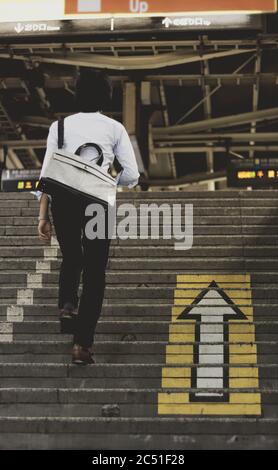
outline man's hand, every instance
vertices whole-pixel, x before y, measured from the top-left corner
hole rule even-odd
[[[46,220],[40,220],[38,225],[38,229],[39,239],[43,241],[49,241],[51,240],[52,228],[50,221]]]

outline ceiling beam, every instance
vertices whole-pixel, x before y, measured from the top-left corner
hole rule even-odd
[[[10,117],[5,108],[2,102],[0,100],[0,118],[1,116],[0,129],[1,133],[5,136],[14,138],[18,137],[22,141],[26,140],[27,138],[22,129],[21,126],[15,124]],[[33,148],[28,146],[25,151],[23,150],[16,156],[13,158],[17,157],[24,166],[26,165],[27,167],[34,166],[37,168],[41,166],[41,164]]]
[[[35,140],[27,139],[25,140],[1,140],[0,142],[0,146],[5,144],[9,147],[7,148],[16,149],[23,149],[34,148],[32,149],[39,148],[45,148],[46,144],[46,139]]]
[[[168,86],[191,86],[193,85],[202,86],[202,74],[179,74],[175,75],[161,74],[156,75],[147,75],[144,77],[144,81],[149,81],[154,83],[163,81],[164,84]],[[212,86],[213,85],[220,85],[224,83],[227,85],[244,84],[255,84],[257,78],[257,74],[247,73],[240,73],[214,74],[208,73],[204,79],[205,84]],[[52,89],[65,88],[65,84],[73,88],[75,80],[73,76],[53,76],[45,79],[45,89]],[[12,89],[25,90],[26,88],[22,79],[15,77],[2,77],[0,80],[0,89]],[[278,73],[260,73],[259,76],[260,82],[268,83],[272,85],[278,85]],[[110,77],[113,83],[113,86],[122,86],[123,82],[129,81],[129,75],[124,75],[116,76],[110,73]]]
[[[153,128],[154,137],[185,133],[188,132],[200,131],[218,128],[222,128],[247,124],[253,121],[260,121],[278,118],[278,107],[274,108],[270,108],[265,110],[261,110],[256,112],[251,112],[234,115],[226,116],[200,121],[179,125],[162,128]]]
[[[163,143],[167,142],[171,143],[184,141],[185,142],[189,141],[200,142],[200,141],[207,142],[214,142],[226,140],[236,142],[249,142],[251,139],[256,142],[278,142],[278,132],[261,132],[256,134],[246,133],[222,133],[194,134],[168,135],[157,137],[155,136],[156,143],[160,142]]]
[[[205,82],[204,77],[205,75],[203,70],[202,72],[202,77],[200,83],[203,89],[203,98],[192,107],[176,121],[173,125],[177,125],[180,124],[187,118],[197,109],[209,99],[210,100],[212,96],[220,90],[222,86],[222,82],[217,82],[217,86],[215,87],[204,95],[204,89],[207,85]],[[240,71],[248,64],[253,60],[254,55],[253,54],[247,58],[242,64],[233,71],[234,76],[235,75]],[[206,76],[208,73],[208,66],[206,69]],[[202,62],[201,65],[202,67]]]
[[[225,178],[226,176],[226,171],[224,170],[212,173],[203,172],[201,173],[197,173],[173,179],[144,179],[144,183],[150,186],[156,186],[154,187],[160,186],[164,187],[173,186],[179,186],[179,185],[195,183],[213,181]]]
[[[163,82],[164,81],[160,81],[159,86],[159,90],[158,90],[162,107],[162,114],[165,126],[169,126],[170,124],[169,114],[168,112],[167,101],[165,92],[165,88]],[[169,159],[169,165],[171,169],[173,179],[177,177],[175,157],[173,153],[174,152],[170,152],[168,157]],[[159,166],[159,161],[158,164]]]
[[[202,80],[202,89],[204,101],[203,104],[204,114],[204,118],[207,120],[212,118],[212,109],[211,94],[211,90],[210,86],[206,84],[205,79],[209,73],[209,61],[205,60],[204,62],[201,62]],[[214,173],[214,155],[213,148],[208,148],[206,152],[206,157],[207,169],[209,173]],[[208,190],[215,190],[215,182],[211,180],[208,184]]]
[[[50,63],[76,66],[91,67],[96,67],[117,70],[134,70],[157,69],[164,67],[196,62],[213,59],[226,57],[253,52],[255,49],[241,49],[236,48],[228,50],[222,51],[205,52],[202,56],[197,52],[184,49],[168,53],[162,53],[154,55],[126,56],[118,57],[99,54],[64,53],[47,55],[29,55],[29,60],[35,61],[39,63]],[[12,55],[0,52],[0,58],[7,58],[15,60],[26,60],[26,56],[16,54]]]
[[[65,50],[65,48],[73,49],[76,48],[88,48],[91,50],[94,48],[104,48],[109,49],[111,46],[119,49],[126,50],[130,49],[130,47],[154,47],[154,41],[152,40],[129,40],[111,41],[71,42],[45,42],[13,43],[9,45],[9,49],[12,53],[15,50],[22,50],[30,52],[37,49],[43,50],[43,48],[53,50],[58,49]],[[201,42],[206,46],[211,47],[218,46],[231,47],[240,46],[257,47],[257,38],[252,38],[248,37],[244,38],[216,39],[209,39],[206,33],[198,39],[194,39],[180,40],[176,39],[158,40],[155,41],[155,47],[164,47],[168,46],[172,48],[173,44],[178,47],[196,47],[200,46]],[[277,45],[278,41],[278,34],[273,34],[269,35],[265,34],[260,36],[260,45]],[[0,45],[0,48],[6,49],[7,45]]]
[[[192,82],[198,83],[201,87],[202,74],[161,74],[155,75],[147,75],[144,79],[153,82],[162,80],[169,82],[167,85],[177,86],[177,82],[182,82],[182,84],[191,86]],[[205,83],[210,84],[208,85],[214,84],[215,85],[219,84],[223,81],[233,82],[248,81],[254,83],[258,75],[254,73],[232,73],[220,74],[208,73],[204,79]],[[260,80],[269,81],[273,81],[274,84],[276,84],[276,80],[278,76],[278,73],[260,73]]]
[[[260,78],[259,78],[261,70],[261,64],[262,60],[261,51],[259,47],[258,47],[256,56],[254,69],[256,76],[256,80],[254,81],[253,88],[252,107],[255,113],[258,109],[259,100],[260,84]],[[250,132],[253,134],[257,133],[256,132],[256,121],[252,121],[251,123]],[[250,150],[249,154],[249,158],[253,158],[254,156],[254,151]],[[250,141],[250,145],[254,145],[253,144],[254,141]]]
[[[250,146],[245,145],[245,146],[241,145],[237,146],[233,145],[227,146],[217,146],[190,146],[192,147],[187,146],[173,147],[174,146],[161,148],[159,147],[154,147],[153,151],[157,154],[166,154],[170,151],[177,153],[200,153],[207,152],[209,148],[215,152],[225,152],[230,151],[245,152],[249,152]],[[257,145],[252,147],[253,151],[266,152],[278,152],[278,145]]]
[[[253,134],[247,133],[223,134],[210,134],[206,135],[202,134],[191,134],[179,136],[161,137],[161,143],[166,144],[172,144],[176,142],[180,144],[187,144],[193,141],[197,143],[206,142],[219,142],[224,140],[231,141],[231,143],[240,142],[249,142],[251,138],[256,142],[262,142],[266,143],[273,142],[278,142],[278,133],[259,133]],[[6,144],[10,148],[14,149],[33,148],[44,148],[46,144],[46,139],[28,139],[24,141],[16,140],[0,140],[0,146]],[[156,145],[160,143],[160,141],[156,141]]]

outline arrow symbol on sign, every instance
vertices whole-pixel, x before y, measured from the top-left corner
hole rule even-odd
[[[247,318],[222,289],[218,286],[216,282],[212,281],[208,287],[202,290],[191,305],[185,308],[181,314],[177,317],[177,320],[197,320],[195,330],[194,363],[197,367],[192,368],[191,383],[192,388],[201,389],[203,391],[190,393],[190,401],[228,401],[228,394],[221,390],[229,387],[229,376],[227,367],[223,364],[229,364],[229,348],[227,344],[229,340],[228,321],[232,319],[246,320]],[[219,391],[209,391],[212,389],[219,389]]]
[[[16,29],[14,30],[18,33],[20,33],[24,30],[24,26],[20,23],[17,23],[17,24],[14,29]]]
[[[169,28],[170,25],[173,24],[173,21],[168,17],[166,18],[162,21],[163,26],[164,24],[166,28]]]

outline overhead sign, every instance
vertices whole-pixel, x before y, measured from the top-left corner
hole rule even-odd
[[[158,415],[197,415],[261,415],[261,396],[259,389],[257,354],[251,292],[251,279],[249,274],[235,274],[197,275],[187,274],[177,276],[177,287],[175,291],[175,303],[172,309],[172,320],[169,326],[169,343],[166,348],[166,365],[162,370],[162,387],[164,391],[158,393]]]
[[[258,15],[203,15],[201,16],[171,17],[162,17],[116,18],[112,20],[108,18],[95,18],[66,21],[50,21],[6,22],[0,23],[0,34],[2,38],[9,37],[46,37],[50,36],[55,37],[63,36],[69,38],[77,35],[108,34],[138,33],[168,31],[198,31],[215,30],[242,29],[263,30],[262,16]]]
[[[41,23],[22,23],[18,22],[14,27],[14,31],[20,35],[20,34],[27,33],[38,33],[45,32],[47,33],[52,32],[56,32],[61,30],[61,27],[47,24],[47,22]]]
[[[65,0],[65,14],[146,14],[150,15],[154,14],[158,15],[183,13],[192,12],[232,12],[236,11],[241,12],[274,12],[276,9],[276,0],[185,0],[158,0],[93,0]]]
[[[263,13],[276,11],[276,0],[270,0],[177,0],[67,0],[0,0],[0,22],[31,22],[29,21],[43,22],[51,20],[64,20],[96,18],[127,17],[132,18],[161,16],[159,17],[180,16],[187,16],[192,17],[196,12],[198,15],[209,14],[221,14],[229,15],[239,13]]]

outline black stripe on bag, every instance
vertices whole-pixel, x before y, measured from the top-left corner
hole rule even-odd
[[[63,147],[64,143],[64,118],[60,118],[58,121],[58,149],[61,149]]]

